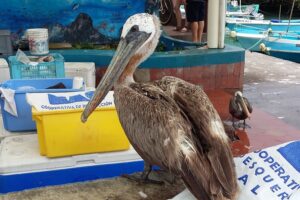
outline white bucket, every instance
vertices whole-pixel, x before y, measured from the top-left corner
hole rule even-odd
[[[74,77],[73,80],[73,89],[83,89],[84,87],[84,82],[83,77]]]
[[[29,42],[29,49],[31,54],[36,55],[40,55],[47,54],[49,53],[48,40],[48,29],[44,28],[37,28],[33,29],[27,29],[26,34],[26,36]]]

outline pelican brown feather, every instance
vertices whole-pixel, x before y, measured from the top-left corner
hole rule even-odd
[[[234,199],[237,191],[236,178],[232,156],[228,140],[223,128],[222,123],[217,113],[206,95],[200,87],[186,82],[180,79],[172,77],[166,77],[161,80],[153,83],[132,83],[127,86],[116,86],[114,96],[119,118],[124,130],[127,134],[132,145],[146,162],[157,165],[182,177],[186,184],[196,197],[200,199],[224,199],[222,198]],[[221,125],[218,127],[213,127],[217,124]]]
[[[200,87],[174,77],[165,77],[159,82],[161,87],[162,87],[171,94],[183,113],[190,119],[186,123],[190,123],[192,128],[192,137],[197,150],[197,155],[192,154],[192,158],[187,159],[188,166],[194,166],[189,168],[189,172],[187,178],[185,175],[183,178],[186,182],[190,181],[196,177],[201,177],[201,178],[196,185],[209,183],[206,191],[210,197],[209,199],[221,199],[220,196],[224,196],[230,199],[234,199],[237,191],[236,178],[232,156],[231,149],[220,118],[207,96]],[[209,171],[198,171],[202,167]],[[209,176],[204,177],[207,173]],[[196,187],[196,191],[200,189]]]

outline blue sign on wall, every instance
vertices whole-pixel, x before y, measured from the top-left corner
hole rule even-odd
[[[26,29],[31,28],[39,28],[44,27],[48,28],[50,42],[88,43],[89,42],[103,44],[108,43],[113,40],[118,39],[121,30],[124,23],[128,17],[136,13],[145,12],[147,0],[37,0],[0,0],[1,9],[0,16],[0,29],[10,29],[13,34],[12,40],[16,41],[20,39]]]

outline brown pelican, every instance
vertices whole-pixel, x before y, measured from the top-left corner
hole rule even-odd
[[[157,166],[181,177],[186,185],[196,198],[203,200],[235,199],[237,188],[236,176],[229,141],[219,116],[207,96],[200,87],[174,77],[165,77],[160,80],[150,83],[138,83],[134,81],[133,74],[139,64],[153,53],[160,37],[160,23],[157,17],[144,13],[134,15],[128,19],[124,25],[119,44],[114,56],[95,92],[93,97],[87,105],[82,115],[82,122],[86,121],[89,116],[112,87],[114,87],[114,101],[121,124],[130,142],[139,155],[149,164]],[[143,174],[143,178],[147,178],[151,168]]]
[[[239,120],[244,120],[243,126],[244,128],[246,127],[246,123],[245,120],[250,117],[253,109],[249,102],[247,98],[242,96],[244,95],[241,93],[243,92],[237,91],[234,95],[230,101],[229,106],[229,111],[232,116],[232,123],[235,128],[234,119],[235,118]]]

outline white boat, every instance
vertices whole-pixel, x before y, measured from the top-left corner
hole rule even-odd
[[[259,12],[259,4],[243,5],[241,5],[241,2],[238,4],[237,0],[232,0],[227,6],[226,17],[229,18],[236,18],[249,19],[253,19],[260,20],[264,19],[264,15],[260,13]]]
[[[292,20],[281,20],[254,20],[242,18],[227,18],[226,21],[226,28],[227,26],[230,30],[245,29],[251,29],[263,31],[268,31],[266,30],[271,29],[274,31],[279,31],[283,32],[288,30],[292,32],[300,32],[300,19]]]
[[[288,32],[274,32],[270,30],[270,31],[259,32],[249,31],[248,32],[244,31],[237,32],[236,35],[238,41],[242,47],[248,50],[253,51],[262,52],[272,56],[288,60],[295,62],[300,63],[300,34],[296,33]]]

